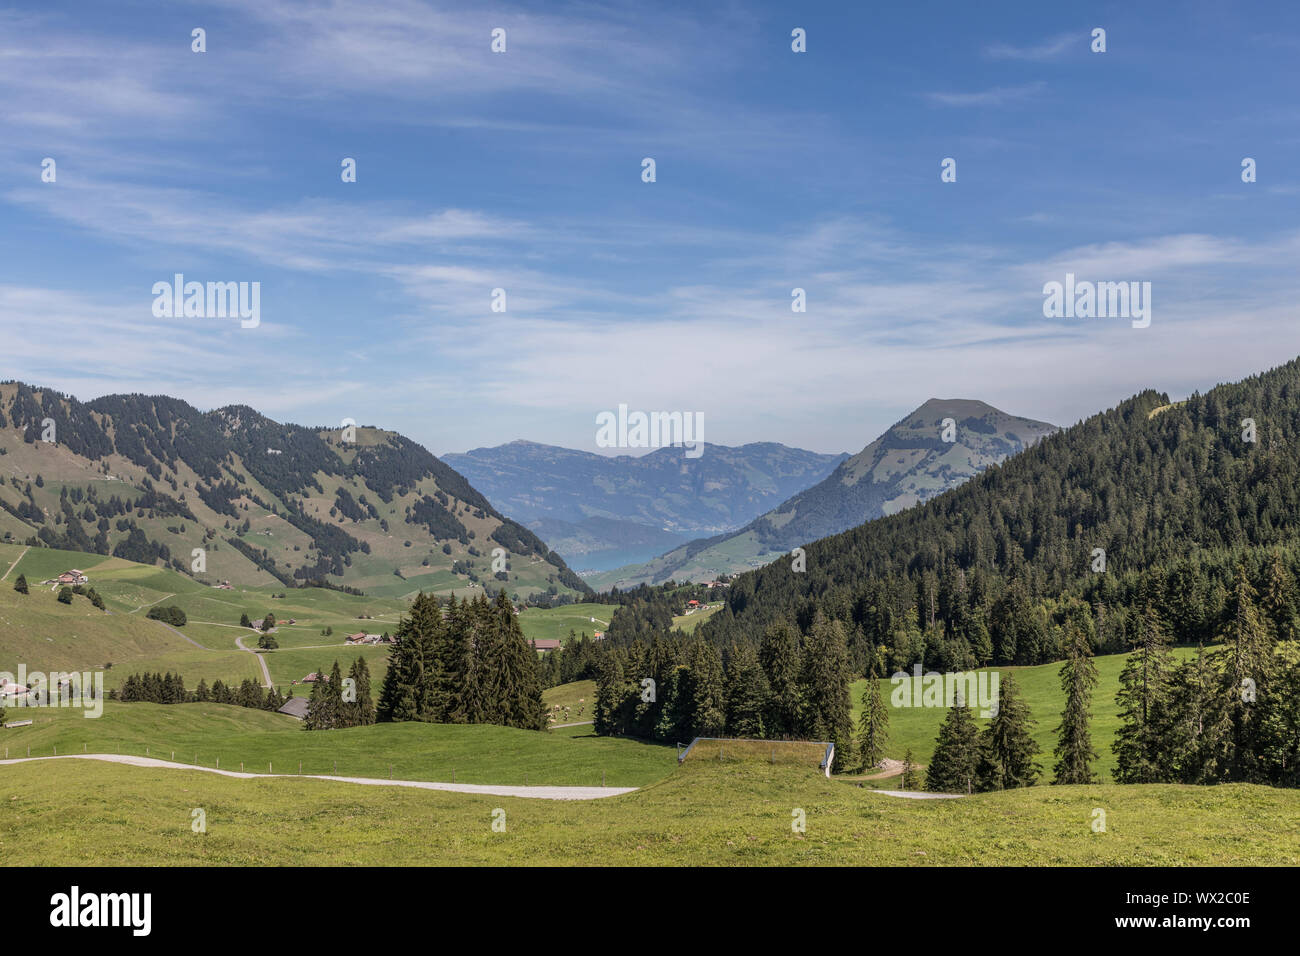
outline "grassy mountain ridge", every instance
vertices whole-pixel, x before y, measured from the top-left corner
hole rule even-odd
[[[394,432],[357,426],[354,441],[345,441],[343,431],[278,423],[243,405],[205,412],[167,396],[111,395],[86,403],[47,389],[0,383],[0,540],[24,541],[166,565],[211,582],[293,586],[316,579],[390,595],[482,587],[526,595],[584,592],[583,582],[533,532],[500,514],[467,480],[416,443]],[[492,550],[506,550],[510,567],[499,574],[492,569]],[[206,570],[194,570],[193,549],[203,549]]]

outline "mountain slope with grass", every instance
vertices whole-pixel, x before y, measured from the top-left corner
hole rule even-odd
[[[583,593],[586,585],[531,531],[502,514],[462,476],[412,440],[379,428],[325,429],[278,423],[243,405],[203,412],[166,396],[111,395],[86,403],[51,390],[8,382],[0,386],[0,541],[28,542],[167,566],[208,583],[297,586],[316,580],[390,596],[477,588],[526,597]],[[493,566],[493,549],[504,551],[505,571]]]

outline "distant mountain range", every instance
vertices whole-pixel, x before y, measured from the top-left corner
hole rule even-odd
[[[847,455],[821,454],[773,443],[754,443],[736,447],[707,444],[699,458],[687,458],[682,447],[661,448],[644,455],[611,457],[526,441],[516,441],[505,445],[443,456],[442,460],[467,478],[509,516],[528,527],[577,569],[600,570],[645,560],[702,535],[712,535],[740,528],[769,508],[826,477]]]
[[[355,427],[355,433],[278,423],[243,405],[202,412],[180,400],[163,396],[111,395],[84,403],[54,390],[0,382],[0,539],[116,556],[147,564],[163,564],[208,583],[291,586],[317,580],[361,589],[373,596],[406,596],[421,589],[465,594],[503,588],[520,597],[585,593],[583,581],[532,532],[498,512],[469,482],[418,444],[398,434],[371,427]],[[505,570],[493,565],[493,550],[504,549]]]
[[[596,590],[676,579],[702,580],[760,566],[796,547],[912,506],[956,486],[1059,429],[1052,424],[1009,415],[981,401],[930,399],[855,455],[840,463],[827,478],[799,492],[734,532],[692,541],[645,563],[585,577]]]

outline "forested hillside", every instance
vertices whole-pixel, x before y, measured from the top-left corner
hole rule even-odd
[[[1033,720],[1060,722],[1051,782],[1081,785],[1096,780],[1089,713],[1097,653],[1129,653],[1118,681],[1119,730],[1111,740],[1119,783],[1251,782],[1300,787],[1300,648],[1296,585],[1300,537],[1300,360],[1177,404],[1149,391],[1046,439],[1024,453],[917,508],[811,543],[801,572],[788,557],[733,581],[725,610],[701,626],[694,639],[666,632],[666,592],[648,592],[615,611],[597,667],[596,732],[629,733],[670,741],[698,736],[799,737],[836,742],[836,766],[874,766],[890,719],[876,681],[869,681],[856,741],[850,714],[849,682],[857,675],[881,676],[919,664],[943,673],[1063,660],[1059,712],[1032,715],[1008,688],[1003,710],[981,735],[965,706],[952,707],[938,738],[925,785],[944,792],[1032,785],[1038,774],[1028,730]],[[1174,642],[1202,648],[1177,660],[1170,649]]]
[[[846,625],[859,671],[878,647],[890,668],[922,663],[954,670],[979,664],[1036,664],[1060,658],[1062,627],[1070,620],[1085,629],[1095,649],[1110,653],[1127,648],[1141,606],[1151,604],[1177,643],[1213,642],[1223,633],[1232,609],[1228,594],[1240,563],[1280,636],[1296,633],[1295,583],[1300,525],[1300,361],[1171,405],[1167,397],[1149,390],[1069,428],[927,504],[807,545],[806,571],[796,574],[788,557],[737,578],[729,591],[728,607],[703,626],[701,634],[718,645],[753,640],[769,623],[788,620],[806,630],[817,610]]]
[[[17,383],[0,384],[0,539],[163,564],[210,583],[297,585],[314,580],[392,595],[469,588],[553,597],[587,591],[580,579],[530,531],[502,515],[464,478],[410,439],[374,428],[319,429],[275,422],[243,405],[203,412],[166,396],[112,395],[85,404],[70,396]],[[505,568],[492,564],[494,548],[504,549]]]

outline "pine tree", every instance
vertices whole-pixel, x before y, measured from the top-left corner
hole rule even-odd
[[[512,603],[503,590],[498,595],[494,608],[496,623],[500,633],[499,647],[501,656],[499,685],[501,692],[499,723],[506,726],[539,731],[545,727],[545,710],[543,702],[538,656],[524,636]]]
[[[727,710],[727,734],[734,737],[759,739],[766,736],[764,717],[769,707],[767,679],[760,664],[755,649],[749,644],[740,645],[733,643],[729,652],[726,670]]]
[[[905,752],[900,779],[900,787],[904,790],[913,790],[917,789],[917,769],[913,761],[913,754],[909,747]]]
[[[889,711],[884,701],[879,680],[873,667],[868,676],[862,698],[862,712],[859,722],[858,748],[861,761],[861,772],[866,773],[877,767],[884,756],[884,752],[889,740]]]
[[[830,620],[818,611],[814,618],[806,643],[800,692],[804,705],[804,731],[815,740],[834,742],[833,772],[842,772],[852,758],[853,734],[850,691],[852,676],[849,668],[847,646],[843,624],[837,620]]]
[[[1169,746],[1172,687],[1175,665],[1164,627],[1153,607],[1148,604],[1139,617],[1136,632],[1131,643],[1132,653],[1127,657],[1119,678],[1120,688],[1115,700],[1120,706],[1121,725],[1113,745],[1118,766],[1111,772],[1118,783],[1141,783],[1168,782],[1173,779],[1172,752]]]
[[[1209,657],[1203,649],[1198,649],[1197,657],[1182,662],[1173,673],[1170,707],[1169,736],[1167,745],[1173,781],[1189,784],[1207,784],[1217,780],[1219,763],[1225,748],[1222,743],[1231,729],[1221,704],[1218,689],[1219,677]]]
[[[693,646],[690,659],[690,679],[692,694],[692,715],[691,736],[720,737],[726,732],[726,719],[727,695],[721,656],[714,645],[696,641]]]
[[[29,594],[29,586],[24,574],[20,574],[15,583],[14,590],[19,593],[25,595]]]
[[[1068,658],[1059,672],[1062,690],[1067,698],[1060,725],[1056,729],[1058,741],[1055,751],[1056,761],[1053,784],[1084,784],[1094,782],[1095,776],[1091,769],[1091,762],[1098,757],[1092,746],[1089,727],[1090,720],[1091,694],[1099,679],[1086,635],[1074,622],[1067,622],[1063,649]]]
[[[970,708],[962,704],[955,704],[949,710],[936,739],[936,747],[926,771],[925,788],[929,792],[970,793],[975,789],[977,767],[980,754],[978,732]]]
[[[382,687],[377,713],[378,721],[435,721],[441,716],[432,705],[433,685],[437,667],[435,640],[442,621],[436,599],[421,592],[414,600],[408,614],[399,623],[396,633],[396,640],[390,652],[388,670]]]
[[[468,599],[458,604],[453,596],[449,601],[444,620],[437,629],[434,651],[436,663],[430,705],[438,720],[448,723],[465,723],[469,720],[467,688],[472,667],[473,649],[472,607]]]
[[[1293,576],[1283,561],[1281,553],[1274,550],[1267,569],[1261,606],[1277,640],[1293,640],[1297,634],[1297,614],[1295,584]]]
[[[980,756],[977,769],[978,787],[981,791],[1000,790],[1033,786],[1041,770],[1034,759],[1040,750],[1032,737],[1032,729],[1036,724],[1012,674],[1008,673],[999,679],[998,709],[980,735],[979,744]]]
[[[1260,763],[1264,747],[1258,702],[1268,697],[1276,667],[1275,642],[1256,605],[1257,594],[1250,584],[1243,566],[1239,565],[1229,605],[1230,612],[1227,630],[1222,636],[1223,648],[1214,658],[1222,676],[1220,696],[1224,717],[1230,729],[1225,742],[1229,748],[1220,764],[1221,779],[1245,782],[1263,782],[1266,775]]]
[[[196,688],[195,695],[196,702],[208,702],[210,699],[210,694],[208,686],[205,681],[201,678]]]
[[[781,622],[767,628],[763,636],[759,654],[771,691],[769,716],[766,724],[772,737],[787,738],[801,736],[802,718],[802,704],[800,688],[800,677],[802,670],[802,652],[800,635],[796,629],[787,623]]]
[[[356,697],[351,716],[352,726],[366,726],[376,723],[376,711],[371,692],[370,674],[367,662],[363,656],[358,656],[350,668],[349,677],[353,680]]]
[[[251,629],[252,625],[251,620],[246,612],[241,615],[239,625],[242,627]]]

